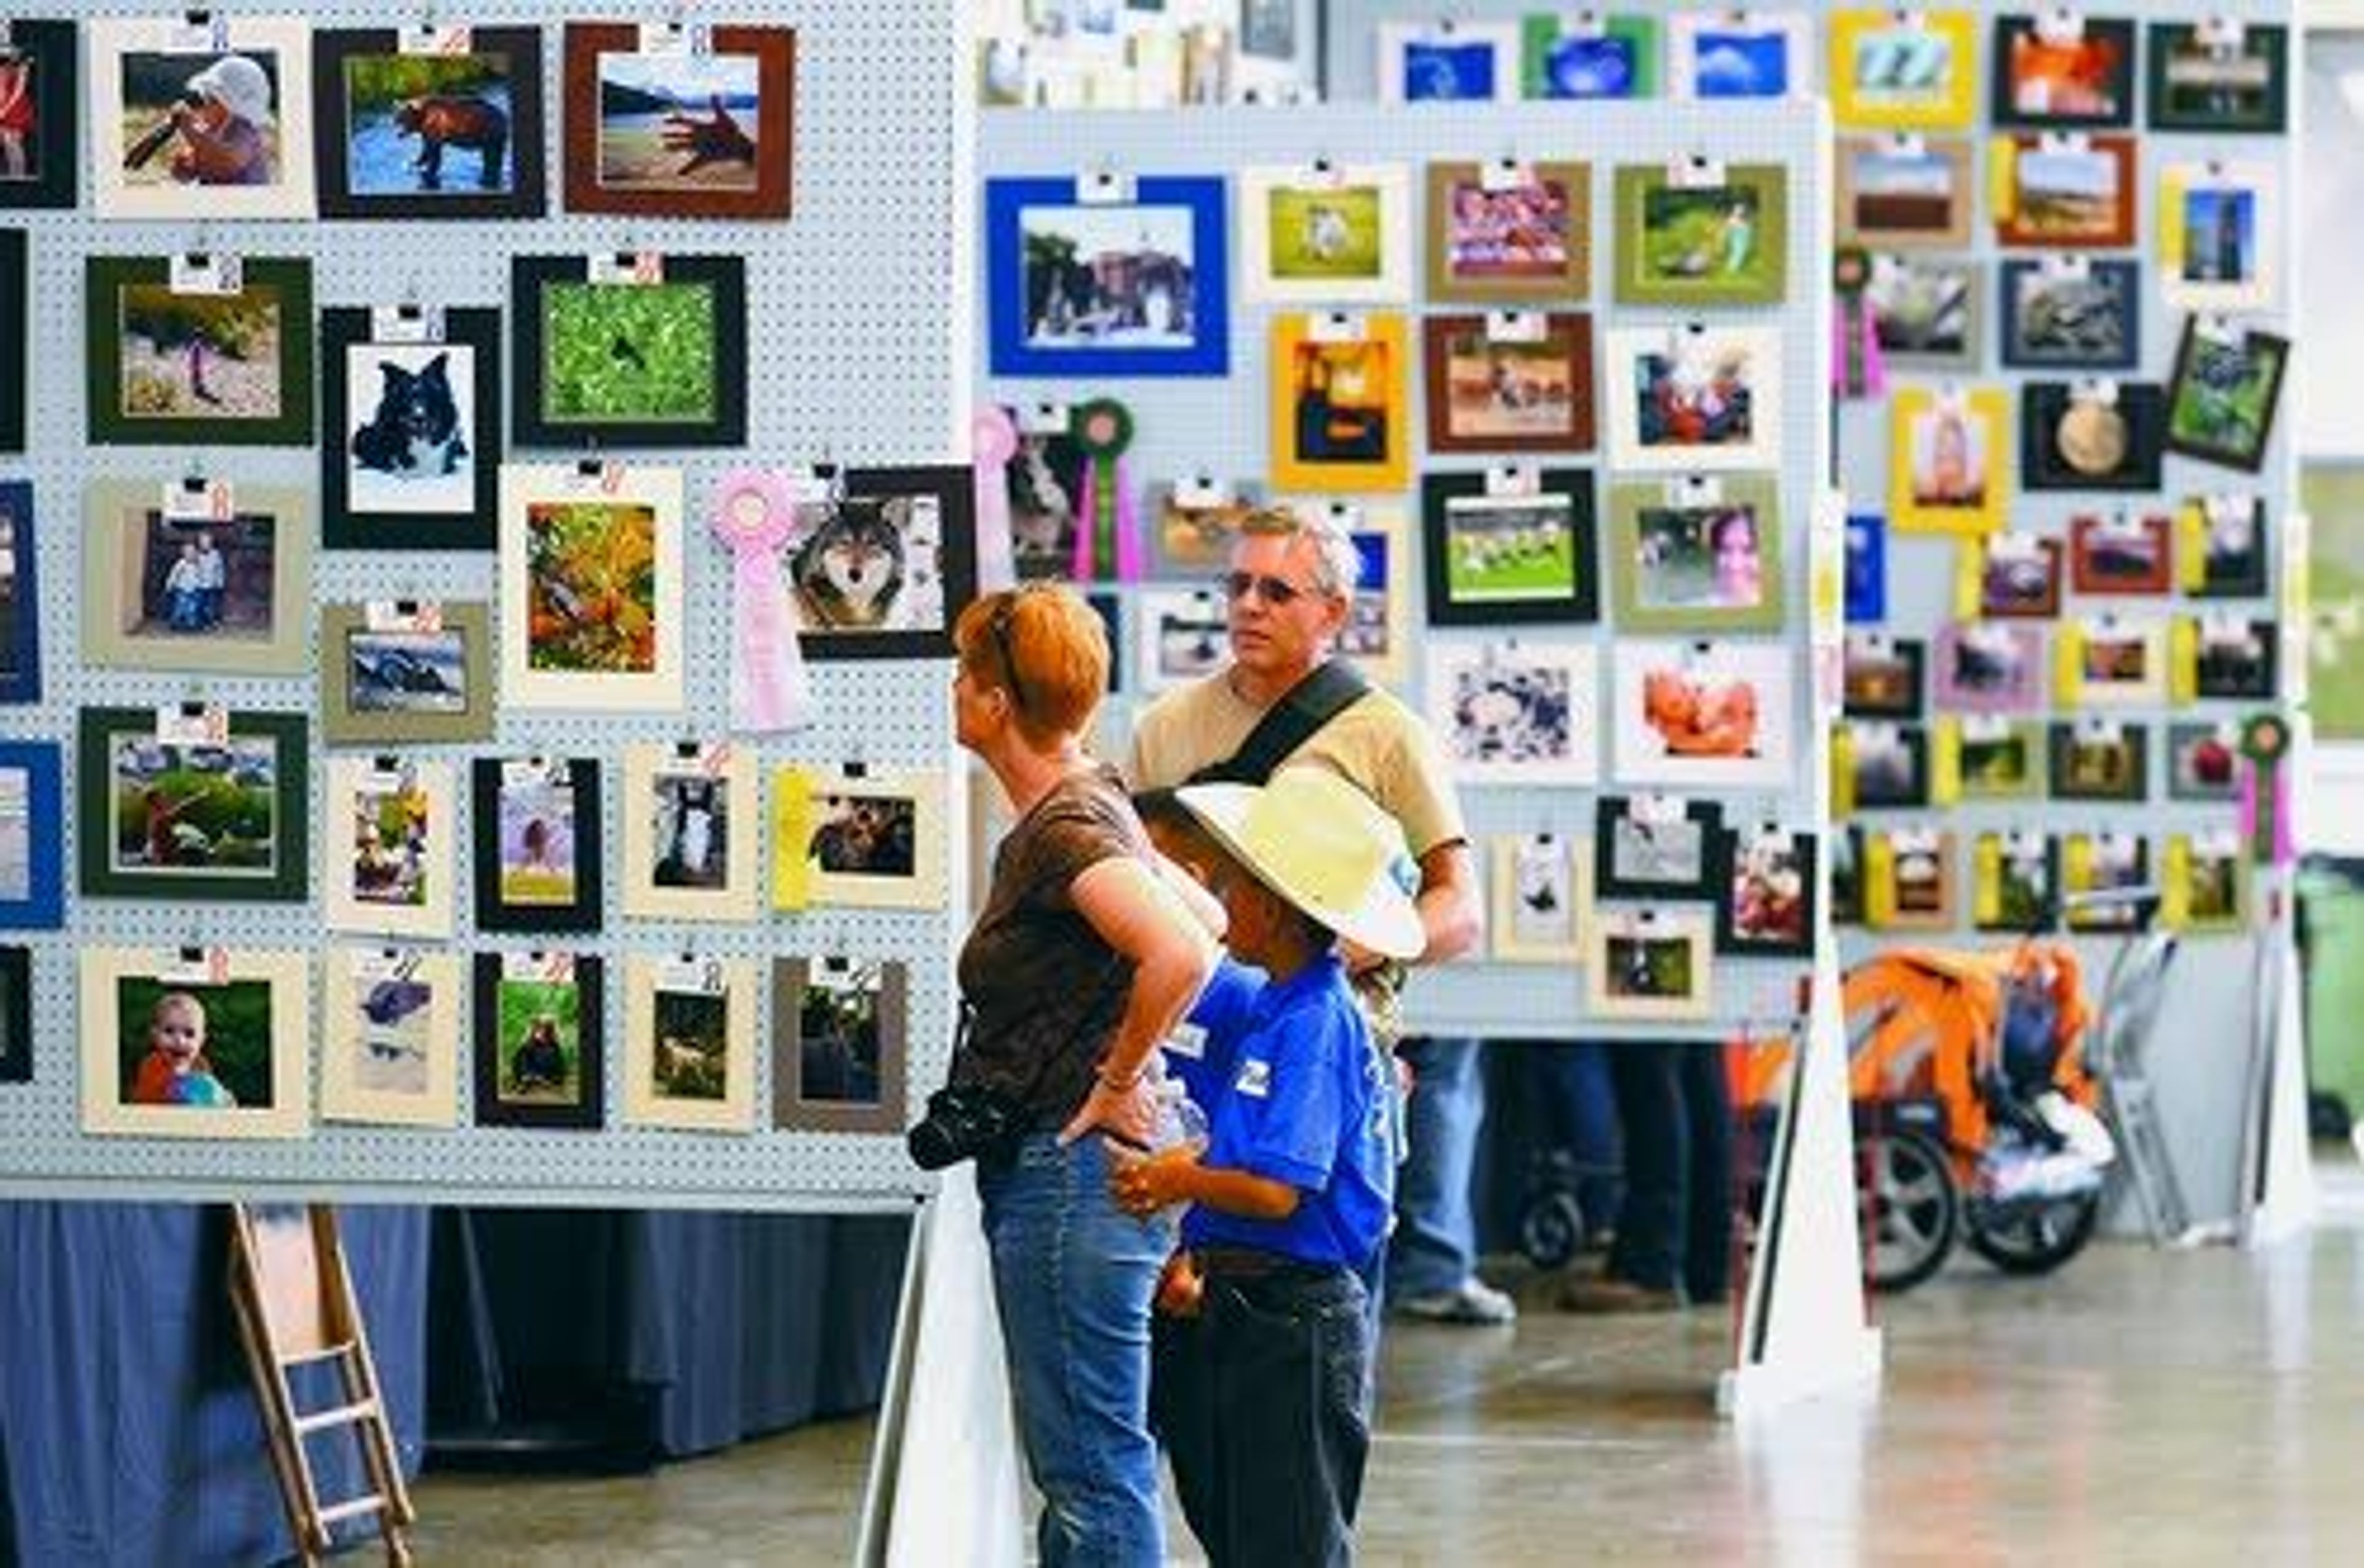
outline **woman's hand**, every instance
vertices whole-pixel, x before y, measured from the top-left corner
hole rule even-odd
[[[1197,1167],[1199,1151],[1196,1143],[1185,1143],[1147,1157],[1111,1144],[1110,1192],[1119,1208],[1130,1216],[1145,1218],[1182,1198],[1188,1173]]]
[[[1203,1280],[1188,1251],[1177,1251],[1170,1257],[1163,1269],[1154,1300],[1154,1309],[1161,1315],[1181,1318],[1196,1318],[1199,1312],[1203,1296]]]
[[[1063,1147],[1096,1129],[1110,1133],[1116,1138],[1144,1150],[1154,1141],[1160,1108],[1156,1090],[1145,1073],[1128,1085],[1113,1085],[1106,1079],[1096,1077],[1090,1093],[1076,1115],[1058,1135]]]

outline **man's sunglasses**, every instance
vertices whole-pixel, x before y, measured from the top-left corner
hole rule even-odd
[[[1253,590],[1268,606],[1277,608],[1285,607],[1312,591],[1275,576],[1237,570],[1218,576],[1217,584],[1230,600],[1243,600]]]

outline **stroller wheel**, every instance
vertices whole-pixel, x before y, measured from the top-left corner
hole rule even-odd
[[[1926,1134],[1908,1129],[1893,1129],[1864,1137],[1857,1146],[1859,1210],[1866,1233],[1866,1273],[1870,1286],[1883,1292],[1901,1292],[1920,1284],[1941,1268],[1954,1244],[1960,1218],[1959,1197],[1944,1147]]]
[[[2001,1223],[1982,1223],[1974,1213],[1968,1238],[1970,1247],[2004,1273],[2030,1276],[2052,1272],[2078,1253],[2094,1235],[2102,1196],[2096,1192],[2054,1202]]]
[[[1585,1228],[1582,1212],[1574,1195],[1563,1190],[1542,1195],[1531,1201],[1520,1218],[1520,1244],[1522,1253],[1539,1269],[1556,1269],[1565,1264],[1574,1257],[1583,1241]]]

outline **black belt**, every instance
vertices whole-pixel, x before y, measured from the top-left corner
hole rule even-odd
[[[1288,1277],[1310,1280],[1330,1277],[1345,1272],[1342,1264],[1311,1262],[1250,1248],[1218,1246],[1195,1249],[1191,1255],[1202,1275],[1241,1279]]]

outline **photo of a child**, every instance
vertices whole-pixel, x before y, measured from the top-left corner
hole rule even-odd
[[[271,985],[266,981],[242,980],[203,985],[174,983],[151,975],[127,975],[117,981],[117,1056],[123,1105],[205,1110],[268,1109],[272,1105]]]
[[[22,182],[36,178],[39,169],[34,139],[39,128],[35,81],[35,61],[29,57],[12,49],[0,49],[0,181]]]
[[[120,58],[123,114],[122,170],[128,185],[174,183],[211,186],[268,186],[280,180],[280,134],[274,109],[279,93],[275,50],[225,53],[191,73],[189,57],[167,52],[128,52]]]

